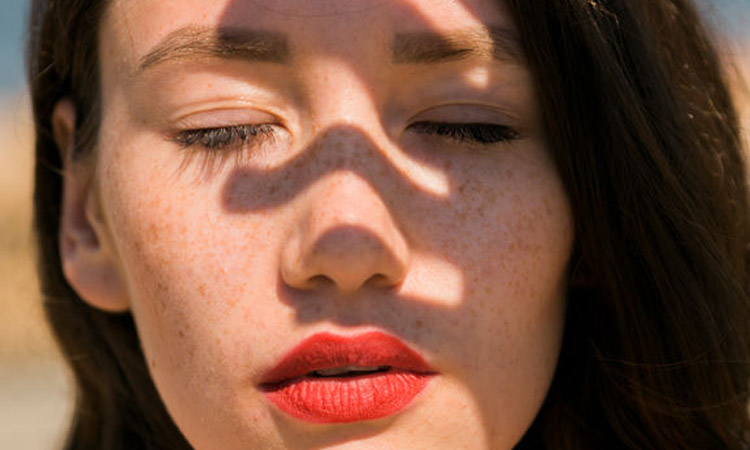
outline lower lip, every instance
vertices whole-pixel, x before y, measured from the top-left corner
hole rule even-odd
[[[266,389],[266,394],[270,401],[287,414],[304,421],[316,423],[344,423],[378,419],[395,414],[405,409],[428,384],[434,375],[400,371],[387,372],[348,378],[328,378],[304,377]]]

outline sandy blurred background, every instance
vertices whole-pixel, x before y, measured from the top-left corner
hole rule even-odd
[[[0,259],[0,450],[51,450],[60,448],[68,422],[73,394],[68,375],[59,359],[43,320],[34,270],[33,246],[31,235],[31,219],[32,129],[29,108],[22,81],[22,39],[27,0],[0,0],[0,137]]]
[[[42,317],[38,290],[34,276],[33,245],[30,229],[32,154],[31,122],[22,79],[22,38],[26,4],[25,0],[0,0],[0,135],[2,139],[0,146],[0,449],[45,450],[58,448],[69,418],[72,393],[67,372],[59,360]],[[750,76],[750,0],[713,0],[715,20],[727,34],[724,52],[728,58],[740,57],[740,64]],[[746,84],[741,101],[745,111],[744,125],[750,142],[750,84]]]
[[[32,142],[30,113],[22,82],[22,37],[26,0],[0,0],[0,151],[0,450],[50,450],[59,448],[67,426],[73,393],[67,374],[60,361],[43,320],[34,271],[33,247],[31,233],[31,204]]]

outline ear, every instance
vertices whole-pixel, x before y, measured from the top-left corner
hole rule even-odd
[[[100,207],[94,181],[94,169],[88,159],[79,161],[73,156],[76,139],[76,114],[74,104],[68,99],[63,99],[57,103],[53,111],[52,122],[55,141],[60,151],[63,164],[63,193],[59,233],[59,248],[63,272],[68,282],[84,301],[95,308],[110,312],[126,312],[129,308],[129,303],[124,284],[118,267],[117,260]]]

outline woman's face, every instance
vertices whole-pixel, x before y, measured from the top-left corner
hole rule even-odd
[[[174,421],[196,450],[267,449],[512,449],[539,411],[556,367],[564,319],[567,266],[574,233],[569,205],[546,145],[532,81],[511,19],[498,3],[488,0],[279,0],[272,2],[245,0],[114,0],[101,26],[102,121],[89,216],[101,257],[86,263],[112,267],[114,275],[93,281],[106,287],[91,291],[80,277],[88,269],[64,260],[67,275],[89,303],[109,309],[129,309],[133,314],[151,375]]]

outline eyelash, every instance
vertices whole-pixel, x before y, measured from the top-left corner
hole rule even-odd
[[[463,143],[470,143],[482,145],[488,145],[516,140],[520,137],[520,133],[516,130],[508,126],[488,123],[458,123],[436,122],[418,122],[411,125],[411,129],[416,132],[421,134],[425,134],[448,138]]]
[[[177,133],[172,140],[184,148],[199,146],[211,150],[219,150],[240,147],[249,142],[269,138],[273,138],[275,131],[275,126],[270,124],[250,125],[236,125],[213,128],[208,128],[184,130]]]
[[[198,146],[210,150],[219,150],[242,147],[247,143],[260,139],[273,138],[275,131],[275,126],[270,124],[252,125],[245,124],[221,127],[184,130],[177,133],[172,140],[185,148]],[[517,131],[509,126],[485,123],[416,122],[409,127],[416,133],[438,136],[464,143],[470,143],[482,145],[488,145],[516,140],[521,136]]]

